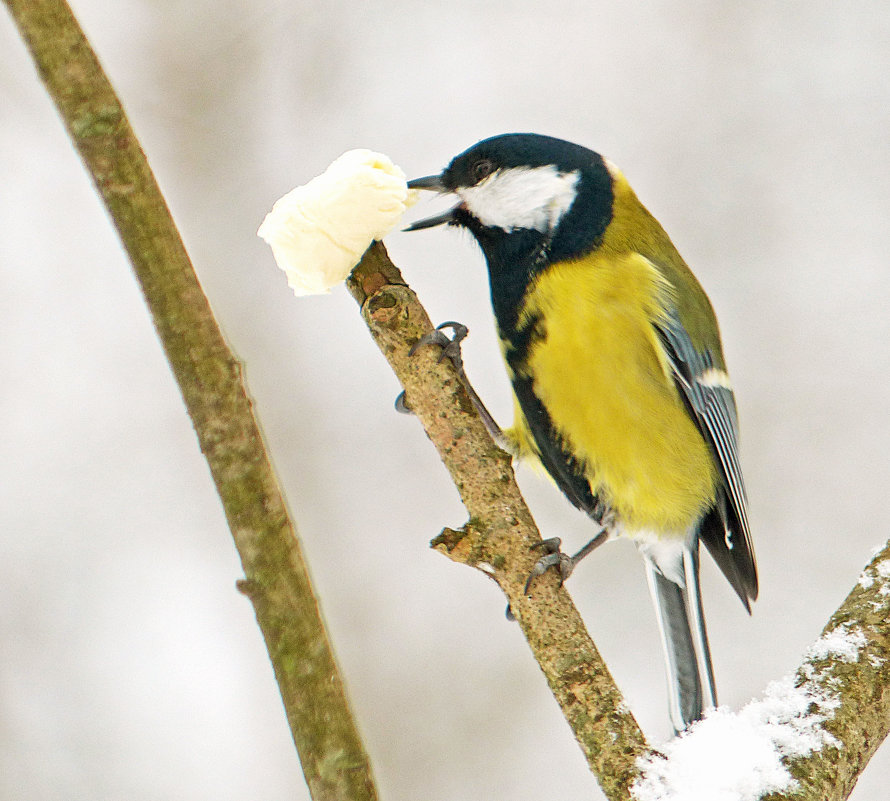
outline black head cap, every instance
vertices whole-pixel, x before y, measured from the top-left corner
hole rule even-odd
[[[452,192],[461,187],[473,186],[496,170],[523,167],[541,167],[553,165],[561,172],[585,171],[603,163],[598,154],[582,146],[553,137],[528,133],[510,133],[492,137],[479,142],[454,158],[442,174],[442,184]]]
[[[460,203],[453,211],[450,222],[468,228],[476,237],[489,259],[507,258],[513,263],[524,254],[538,253],[545,248],[548,262],[581,256],[599,244],[612,217],[613,195],[612,176],[602,157],[588,148],[553,137],[527,133],[511,133],[485,139],[455,157],[439,177],[441,191],[460,192],[475,187],[495,172],[519,168],[554,167],[560,174],[577,174],[573,202],[552,231],[530,231],[519,226],[505,230],[485,224],[466,203]]]

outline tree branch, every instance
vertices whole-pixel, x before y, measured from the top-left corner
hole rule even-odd
[[[509,456],[495,445],[473,407],[456,371],[448,360],[438,361],[439,349],[426,347],[409,357],[410,347],[433,328],[429,318],[380,243],[373,244],[346,282],[374,339],[404,387],[411,406],[447,468],[469,513],[469,521],[459,532],[447,528],[432,544],[454,560],[478,568],[500,585],[542,671],[606,796],[613,801],[628,798],[629,787],[638,773],[636,759],[647,749],[644,737],[589,636],[569,596],[551,572],[536,582],[529,598],[523,588],[536,556],[530,547],[541,538],[515,482]]]
[[[827,747],[806,757],[787,761],[787,766],[801,786],[793,793],[769,796],[767,801],[841,801],[849,796],[859,776],[890,730],[890,568],[890,542],[866,566],[859,582],[828,622],[819,641],[810,651],[796,673],[796,686],[805,686],[815,695],[825,696],[838,705],[823,724],[823,729],[836,739],[837,747]]]
[[[296,535],[272,468],[241,377],[241,367],[223,339],[159,189],[119,101],[70,10],[64,0],[5,0],[65,125],[110,214],[135,270],[165,352],[175,375],[218,490],[246,575],[238,586],[251,600],[264,636],[308,786],[315,801],[374,801],[377,797],[370,765],[349,708],[344,688],[323,624]]]

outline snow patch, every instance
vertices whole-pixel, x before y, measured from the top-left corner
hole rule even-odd
[[[724,707],[709,711],[704,719],[664,746],[660,755],[644,759],[640,765],[643,775],[631,788],[631,797],[637,801],[756,801],[769,793],[793,790],[797,784],[783,763],[783,758],[805,756],[826,746],[839,747],[839,742],[821,727],[837,703],[808,683],[795,688],[792,676],[769,685],[762,700],[751,702],[736,714]]]
[[[844,662],[853,662],[857,660],[859,652],[867,643],[867,639],[863,631],[858,627],[850,630],[846,624],[841,624],[836,628],[822,635],[819,640],[808,649],[805,657],[809,660],[822,660],[830,658],[837,658]]]
[[[837,695],[828,688],[827,677],[810,665],[805,668],[806,681],[796,687],[795,677],[789,676],[768,686],[762,699],[750,702],[736,714],[724,706],[707,712],[705,718],[662,747],[660,753],[643,758],[639,764],[642,775],[631,788],[631,797],[637,801],[757,801],[769,793],[794,791],[799,786],[784,764],[784,759],[805,757],[826,747],[841,748],[842,744],[823,726],[840,704]],[[832,658],[847,662],[855,662],[868,640],[862,630],[842,624],[824,635],[806,652],[807,662]]]

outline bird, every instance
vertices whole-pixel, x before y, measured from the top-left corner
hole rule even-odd
[[[475,238],[487,262],[492,309],[514,400],[513,427],[501,431],[474,391],[471,395],[494,438],[516,457],[543,467],[568,500],[596,523],[597,533],[574,557],[561,553],[559,538],[548,538],[526,586],[550,568],[558,569],[562,583],[581,559],[607,540],[628,537],[642,555],[665,656],[670,719],[676,734],[718,703],[702,604],[699,551],[702,542],[747,610],[758,595],[758,580],[739,456],[737,411],[715,314],[705,292],[655,217],[643,206],[620,169],[595,151],[561,139],[532,133],[507,133],[482,140],[453,158],[441,173],[409,181],[408,188],[455,196],[457,202],[443,213],[415,222],[406,231],[446,225],[465,229]],[[459,361],[459,344],[467,328],[451,321],[420,343],[439,342]]]

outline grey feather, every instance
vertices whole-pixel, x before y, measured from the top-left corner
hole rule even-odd
[[[651,556],[643,550],[649,586],[655,608],[666,663],[671,721],[676,731],[682,731],[690,723],[700,718],[705,708],[716,706],[716,692],[700,596],[697,546],[697,538],[693,537],[693,541],[683,545],[683,565],[686,582],[684,587],[666,577]]]
[[[756,599],[758,592],[757,573],[747,514],[747,498],[738,455],[738,427],[736,406],[732,391],[727,387],[702,383],[700,379],[714,368],[713,354],[697,350],[675,313],[669,313],[656,327],[670,364],[675,382],[693,420],[714,454],[720,481],[717,503],[700,528],[700,537],[748,610],[750,600]]]

